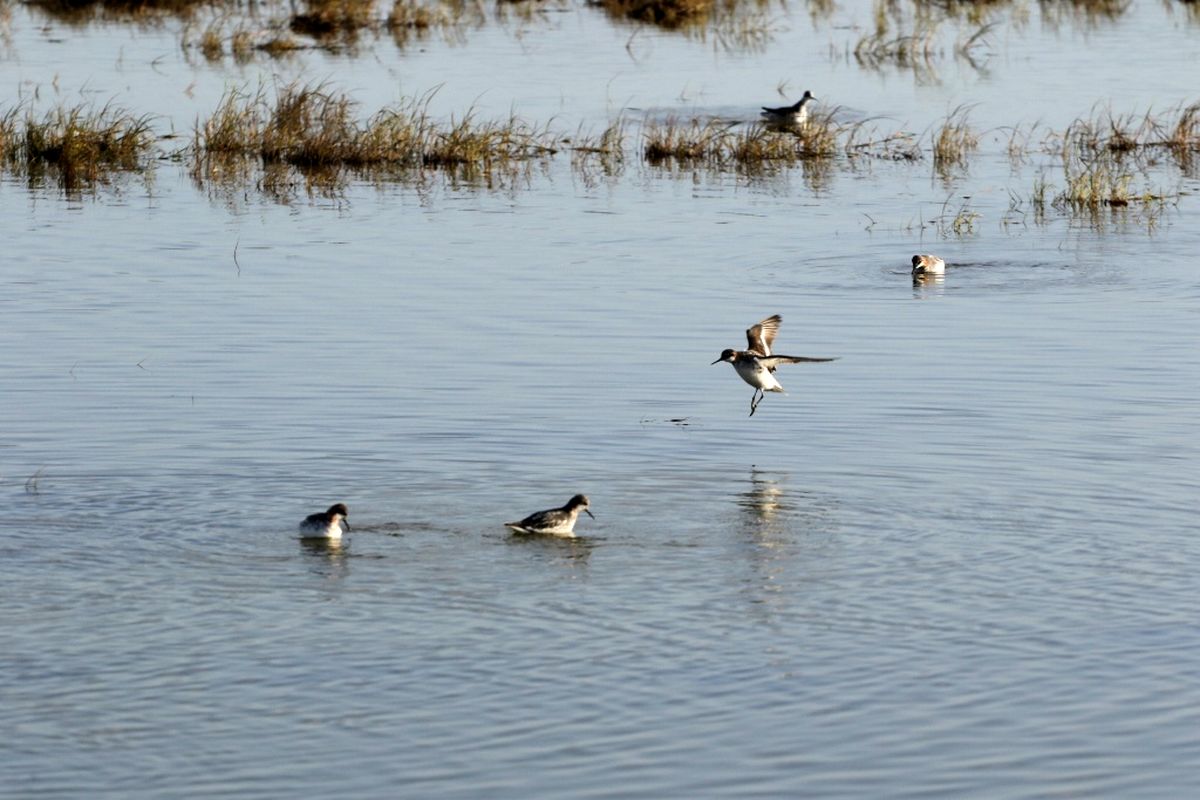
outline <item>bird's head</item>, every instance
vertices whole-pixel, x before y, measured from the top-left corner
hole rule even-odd
[[[732,349],[726,349],[721,354],[719,358],[709,365],[712,365],[723,362],[728,362],[732,363],[736,356],[736,351]]]

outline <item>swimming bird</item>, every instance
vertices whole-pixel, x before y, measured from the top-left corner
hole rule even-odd
[[[912,255],[912,273],[914,277],[918,277],[926,275],[937,275],[944,274],[946,264],[943,259],[934,255],[924,254]]]
[[[806,124],[808,119],[808,103],[818,101],[807,89],[800,100],[792,105],[774,108],[762,107],[761,115],[767,122],[779,125],[798,126]]]
[[[529,534],[546,534],[564,536],[574,536],[573,530],[581,510],[594,519],[594,515],[588,510],[589,500],[585,495],[576,494],[563,507],[536,512],[517,522],[503,523],[515,532]]]
[[[349,515],[346,504],[338,503],[331,506],[325,512],[311,514],[300,523],[299,530],[303,538],[340,539],[343,533],[343,527],[347,532],[351,529],[345,518]]]
[[[733,365],[738,375],[756,390],[752,396],[750,416],[752,416],[767,391],[781,393],[785,391],[774,375],[779,364],[827,362],[837,359],[817,357],[800,357],[772,354],[771,347],[782,320],[779,315],[774,315],[761,321],[747,330],[748,348],[745,352],[727,348],[713,364],[728,362]]]

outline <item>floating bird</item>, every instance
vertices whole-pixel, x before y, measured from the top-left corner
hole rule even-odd
[[[939,275],[944,274],[946,264],[943,259],[934,255],[924,254],[912,255],[912,273],[914,277],[919,277],[927,275]]]
[[[584,512],[594,519],[594,515],[588,510],[589,500],[585,495],[576,494],[563,507],[536,512],[517,522],[508,522],[504,524],[518,533],[533,534],[544,534],[564,536],[574,536],[573,530],[580,512]]]
[[[808,110],[807,106],[810,101],[818,101],[807,89],[800,100],[793,105],[774,108],[762,107],[761,115],[767,122],[779,125],[792,126],[801,126],[806,124],[808,119]]]
[[[343,533],[343,529],[348,532],[351,528],[345,518],[349,515],[346,504],[338,503],[329,507],[327,511],[310,515],[300,523],[299,528],[302,538],[340,539]]]
[[[763,320],[746,331],[748,346],[746,351],[726,349],[713,364],[728,362],[733,365],[738,375],[756,390],[752,396],[750,416],[752,416],[767,391],[781,393],[785,391],[774,375],[779,364],[829,362],[836,358],[800,357],[772,354],[771,347],[782,320],[779,315],[774,315]]]

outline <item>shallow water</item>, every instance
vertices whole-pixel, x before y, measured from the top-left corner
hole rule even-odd
[[[1200,474],[1194,199],[1188,193],[1152,226],[1120,213],[1099,227],[1071,217],[1001,223],[1011,186],[1027,186],[1033,173],[1011,168],[996,137],[947,188],[925,162],[837,170],[817,189],[800,168],[761,182],[716,172],[670,173],[631,163],[620,177],[590,182],[559,160],[506,191],[354,184],[339,196],[277,205],[250,192],[232,207],[209,199],[167,163],[152,182],[77,200],[0,183],[6,243],[0,291],[0,495],[8,512],[0,667],[0,795],[16,797],[314,797],[1055,796],[1182,796],[1200,778],[1200,571],[1195,506]],[[791,36],[842,37],[794,9],[785,34],[760,54],[727,55],[708,44],[651,33],[641,61],[612,66],[630,33],[599,18],[572,13],[523,37],[486,27],[461,48],[434,46],[401,58],[423,90],[442,78],[447,108],[466,96],[465,54],[544,69],[568,43],[597,42],[552,84],[579,89],[568,118],[605,121],[599,76],[637,82],[639,115],[669,106],[695,63],[722,86],[696,104],[717,117],[738,106],[749,84],[773,88]],[[963,98],[1003,111],[1009,87],[1036,74],[1048,94],[1057,75],[1031,59],[1053,41],[1079,65],[1105,67],[1096,45],[1155,35],[1196,40],[1182,20],[1143,6],[1099,28],[1009,32],[988,80],[946,56],[943,85],[862,70],[815,48],[803,63],[867,98],[889,95],[930,123]],[[168,33],[100,27],[65,34],[87,46],[61,70],[82,73],[125,35],[128,77],[161,82],[177,128],[211,106],[228,74],[205,66],[147,69],[151,51],[178,46]],[[784,315],[777,351],[840,360],[780,368],[787,396],[771,394],[748,420],[751,389],[715,357],[771,312]],[[584,491],[593,504],[576,540],[511,537],[500,524]],[[1065,111],[1086,114],[1094,102],[1176,104],[1190,99],[1168,69],[1150,99],[1123,73]],[[339,499],[350,505],[353,534],[340,549],[298,542],[295,522]],[[928,222],[952,191],[985,215],[972,236],[941,236]],[[8,76],[43,75],[50,60],[17,12]],[[310,75],[366,76],[371,59],[310,57],[287,68]],[[943,281],[912,285],[908,256],[933,250],[952,264]],[[503,114],[519,91],[499,73],[484,95]],[[535,116],[558,100],[554,87],[520,106]],[[182,95],[192,69],[202,78],[192,101]]]

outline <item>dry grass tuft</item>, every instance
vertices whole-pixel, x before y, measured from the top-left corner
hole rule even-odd
[[[0,118],[0,157],[5,167],[28,178],[31,183],[39,183],[48,177],[70,194],[94,186],[115,172],[148,172],[148,159],[154,140],[148,116],[137,117],[109,105],[98,109],[82,105],[52,110],[39,119],[19,108],[12,109]]]
[[[108,17],[128,19],[143,19],[155,17],[172,16],[187,19],[202,10],[227,4],[228,0],[28,0],[28,4],[49,15],[68,23],[83,23],[98,17]]]
[[[359,31],[374,26],[374,0],[305,0],[306,11],[293,16],[289,26],[292,32],[319,40],[337,37],[348,40],[353,40]]]
[[[943,125],[934,135],[933,150],[934,168],[943,173],[951,167],[965,165],[967,155],[978,147],[978,136],[973,132],[968,123],[969,107],[959,106],[948,116]]]
[[[477,122],[471,112],[441,125],[428,114],[429,94],[380,111],[364,122],[359,121],[357,105],[349,97],[319,85],[294,84],[278,89],[272,101],[259,92],[228,92],[211,117],[195,125],[193,176],[200,183],[237,179],[259,163],[263,168],[264,191],[285,197],[300,180],[329,194],[352,174],[375,178],[386,176],[419,181],[423,169],[438,169],[454,180],[494,182],[504,173],[516,175],[518,164],[553,156],[559,144],[549,130],[531,125],[514,116],[498,122]],[[293,167],[301,172],[300,179],[278,166]]]
[[[839,152],[839,127],[831,120],[836,109],[812,116],[806,124],[785,128],[763,124],[753,124],[735,132],[735,126],[718,120],[681,122],[674,119],[647,123],[643,129],[643,158],[652,165],[661,165],[670,162],[702,162],[706,167],[719,168],[731,163],[741,170],[770,165],[793,165],[808,160],[832,157]]]
[[[672,118],[662,122],[650,122],[643,128],[643,156],[650,164],[659,164],[669,160],[684,161],[702,160],[719,162],[723,160],[729,127],[727,124],[711,121],[704,123],[694,119],[685,125]]]
[[[705,22],[716,6],[715,0],[598,0],[599,4],[611,15],[648,23],[670,29],[674,29]]]

